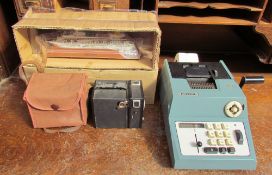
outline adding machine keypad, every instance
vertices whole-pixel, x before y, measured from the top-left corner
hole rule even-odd
[[[246,136],[244,125],[242,122],[176,122],[176,126],[181,153],[181,154],[186,155],[212,156],[214,155],[223,156],[246,156],[250,155],[250,153]]]

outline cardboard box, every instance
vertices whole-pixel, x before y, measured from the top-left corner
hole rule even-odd
[[[15,39],[22,63],[34,61],[40,69],[44,69],[47,72],[52,72],[83,71],[88,73],[90,80],[94,81],[94,78],[114,80],[112,79],[122,80],[139,79],[143,81],[147,103],[153,103],[155,94],[158,70],[158,65],[160,48],[161,32],[158,26],[157,17],[154,13],[141,12],[137,13],[133,12],[83,11],[76,12],[70,10],[64,9],[57,13],[33,13],[30,9],[23,19],[13,26],[13,30]],[[42,49],[40,51],[33,43],[35,37],[41,30],[56,30],[61,30],[96,31],[121,32],[128,33],[134,36],[135,35],[144,36],[144,38],[149,38],[152,44],[151,49],[151,54],[138,60],[120,60],[98,59],[86,59],[64,58],[47,58]],[[23,68],[28,77],[32,70],[36,69],[30,65]]]
[[[22,62],[29,60],[36,60],[41,63],[46,63],[46,66],[61,66],[65,68],[81,68],[85,65],[90,65],[94,69],[130,69],[151,70],[155,68],[158,63],[159,58],[161,34],[158,24],[156,15],[152,13],[142,12],[118,12],[96,11],[80,11],[76,12],[70,10],[64,9],[57,13],[33,13],[30,9],[23,19],[13,26],[14,35]],[[69,59],[69,62],[65,61],[63,65],[63,58],[42,58],[45,56],[40,52],[36,51],[35,44],[32,42],[37,34],[37,31],[41,31],[43,30],[66,30],[89,31],[127,32],[135,35],[137,34],[145,36],[144,38],[149,37],[152,43],[152,54],[149,59],[145,57],[138,60],[121,60],[117,62],[116,60],[90,59],[83,59],[79,62],[78,59]]]

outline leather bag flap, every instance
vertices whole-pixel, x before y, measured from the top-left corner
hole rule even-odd
[[[86,78],[87,78],[85,74],[77,73],[70,74],[66,73],[34,73],[30,80],[27,88],[24,95],[24,99],[28,104],[34,108],[41,110],[68,110],[72,109],[76,106],[74,105],[78,105],[84,91],[84,87],[86,84]]]

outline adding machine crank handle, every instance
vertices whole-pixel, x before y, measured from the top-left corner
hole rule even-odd
[[[264,77],[262,76],[243,76],[239,84],[240,88],[244,88],[242,87],[246,84],[260,84],[264,83]]]

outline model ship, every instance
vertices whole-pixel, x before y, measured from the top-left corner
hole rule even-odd
[[[74,32],[68,31],[64,32],[57,32],[41,34],[39,37],[41,38],[42,42],[46,47],[46,53],[48,58],[52,57],[57,58],[55,57],[62,58],[90,58],[113,59],[140,59],[140,54],[134,41],[129,37],[120,34],[118,38],[115,34],[106,33],[96,34],[92,33],[73,31]]]

